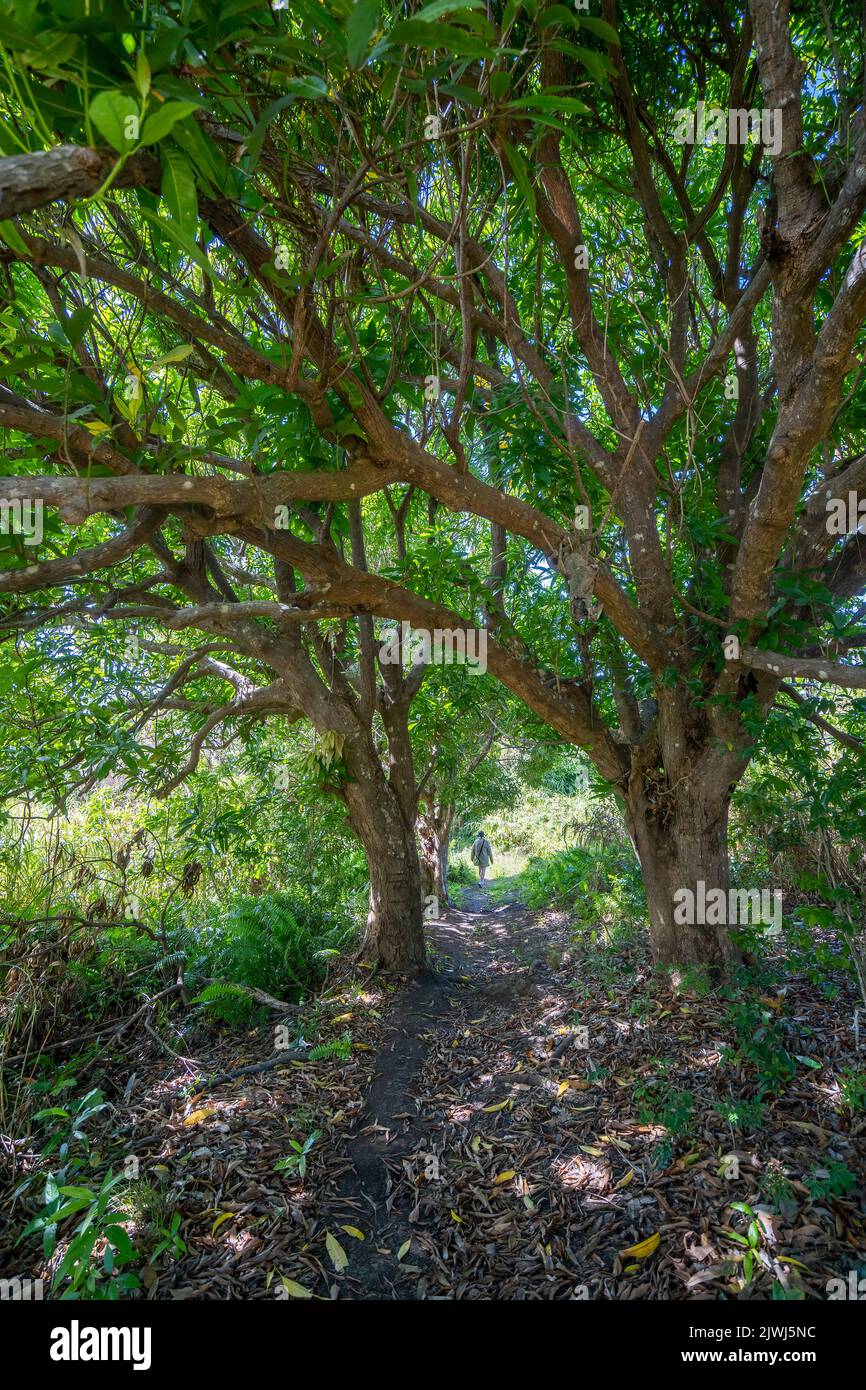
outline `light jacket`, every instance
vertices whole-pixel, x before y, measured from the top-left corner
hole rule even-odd
[[[479,867],[488,867],[493,861],[492,849],[491,842],[484,836],[482,837],[477,837],[473,842],[471,849],[471,858],[473,863]]]

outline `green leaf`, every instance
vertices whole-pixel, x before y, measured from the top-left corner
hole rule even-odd
[[[536,198],[527,167],[522,155],[516,148],[506,141],[502,140],[502,145],[514,174],[516,182],[534,218],[536,210]]]
[[[357,0],[346,23],[347,59],[352,70],[362,67],[372,38],[379,23],[379,7],[378,0]]]
[[[577,15],[579,25],[590,30],[594,34],[609,43],[618,47],[620,46],[620,39],[615,29],[606,20],[590,16]]]
[[[296,99],[294,94],[290,93],[282,96],[267,106],[258,121],[252,133],[245,142],[246,152],[251,162],[251,167],[254,167],[258,159],[268,127],[280,111],[291,104]]]
[[[119,153],[126,153],[138,143],[138,131],[139,109],[138,104],[132,96],[116,90],[100,92],[90,103],[89,114],[90,119],[111,146]]]
[[[151,367],[155,369],[161,366],[186,360],[192,353],[194,349],[193,344],[181,344],[161,356],[152,363]]]
[[[416,21],[428,23],[432,22],[443,15],[464,10],[476,10],[484,8],[483,0],[433,0],[413,17]]]
[[[135,76],[136,85],[139,92],[143,98],[147,96],[149,92],[151,83],[151,70],[147,57],[143,51],[139,51],[136,59]]]
[[[183,232],[190,236],[194,236],[198,215],[198,199],[193,168],[186,156],[179,149],[169,146],[161,151],[163,174],[161,193],[173,217]]]
[[[204,274],[216,282],[220,281],[208,260],[192,237],[185,232],[176,222],[163,220],[146,209],[141,208],[142,215],[160,232],[169,237],[181,251],[197,264]]]
[[[18,254],[30,255],[28,248],[18,231],[13,222],[3,219],[0,223],[0,238]]]
[[[398,23],[390,32],[387,39],[391,45],[407,45],[413,47],[445,50],[451,57],[488,58],[512,52],[504,48],[496,49],[485,44],[465,30],[441,24],[432,25],[414,18]]]
[[[181,101],[168,101],[148,116],[145,122],[141,137],[141,144],[146,145],[154,144],[169,134],[175,124],[184,119],[196,109],[195,103]]]
[[[94,315],[93,309],[87,306],[82,306],[73,313],[64,323],[64,329],[67,339],[73,346],[80,341],[91,325]]]

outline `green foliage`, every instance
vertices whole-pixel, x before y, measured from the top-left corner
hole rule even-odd
[[[747,1202],[735,1202],[730,1205],[732,1210],[743,1214],[747,1223],[745,1235],[732,1231],[727,1232],[726,1238],[743,1247],[744,1253],[742,1258],[743,1282],[747,1285],[751,1283],[755,1275],[761,1269],[758,1253],[764,1243],[762,1229],[758,1215]]]
[[[837,1160],[829,1160],[824,1166],[815,1168],[803,1180],[813,1201],[840,1198],[855,1190],[858,1185],[858,1177],[844,1162]]]
[[[477,874],[473,872],[472,865],[465,859],[456,857],[453,861],[449,862],[448,875],[449,886],[465,886],[473,884],[477,881]]]
[[[255,1002],[232,985],[256,987],[292,1003],[301,1000],[325,978],[329,962],[349,945],[353,927],[336,914],[323,909],[310,889],[295,885],[291,890],[259,897],[243,896],[235,901],[196,934],[195,948],[199,953],[191,965],[202,973],[226,978],[228,986],[207,986],[199,997],[219,1017],[234,1024],[253,1011]]]
[[[77,1181],[90,1167],[91,1142],[86,1126],[93,1126],[94,1118],[109,1108],[100,1091],[93,1089],[83,1096],[39,1110],[34,1117],[35,1124],[44,1130],[40,1166],[15,1191],[13,1203],[25,1198],[36,1185],[44,1184],[39,1212],[23,1227],[17,1243],[40,1235],[44,1260],[53,1262],[51,1293],[62,1299],[90,1298],[116,1300],[120,1295],[138,1287],[138,1278],[130,1271],[118,1272],[138,1258],[123,1224],[128,1218],[117,1202],[117,1190],[127,1179],[107,1171],[98,1189]],[[51,1089],[68,1089],[74,1078],[62,1074],[51,1082]]]
[[[532,858],[523,877],[524,899],[529,907],[570,908],[577,928],[586,933],[590,943],[602,938],[608,941],[622,935],[645,918],[645,900],[638,865],[632,853],[615,844],[595,844],[590,848],[565,849],[542,859]]]
[[[301,1142],[294,1140],[289,1141],[293,1152],[276,1162],[274,1166],[275,1171],[290,1174],[296,1172],[303,1179],[307,1170],[309,1154],[321,1135],[322,1131],[314,1130]]]
[[[714,1107],[717,1112],[730,1126],[732,1130],[748,1133],[760,1130],[765,1122],[763,1099],[759,1096],[751,1098],[730,1094],[728,1098],[716,1102]]]
[[[114,1204],[113,1193],[126,1180],[123,1174],[113,1176],[109,1171],[98,1190],[74,1184],[59,1184],[56,1175],[50,1174],[46,1182],[42,1210],[21,1232],[21,1241],[34,1234],[41,1234],[44,1257],[51,1260],[58,1246],[58,1228],[74,1215],[79,1218],[52,1275],[51,1291],[62,1299],[115,1299],[139,1286],[139,1280],[133,1272],[118,1273],[122,1266],[134,1262],[138,1257],[123,1223],[128,1219],[126,1213]],[[104,1243],[101,1258],[95,1248]]]
[[[346,1060],[351,1056],[352,1041],[350,1033],[346,1031],[340,1039],[334,1039],[322,1044],[318,1044],[312,1048],[307,1055],[309,1061],[314,1062],[331,1058]]]
[[[638,1117],[641,1123],[659,1125],[666,1129],[672,1139],[682,1138],[693,1129],[695,1098],[691,1091],[674,1087],[668,1072],[668,1065],[663,1058],[656,1061],[656,1074],[647,1080],[639,1083],[632,1089]]]
[[[842,1109],[852,1113],[866,1111],[866,1071],[859,1071],[851,1069],[847,1069],[840,1074],[838,1080],[840,1105]]]
[[[796,1188],[787,1171],[777,1159],[770,1158],[766,1163],[758,1179],[760,1191],[767,1201],[776,1206],[783,1205],[796,1197]]]
[[[784,1030],[774,1018],[771,1011],[753,999],[747,997],[729,1005],[723,1020],[723,1027],[733,1033],[736,1042],[723,1050],[723,1060],[734,1064],[747,1063],[757,1075],[759,1090],[770,1093],[782,1090],[795,1074],[797,1067],[796,1061],[786,1047]]]

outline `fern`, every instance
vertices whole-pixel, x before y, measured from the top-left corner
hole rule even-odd
[[[341,1039],[335,1039],[325,1043],[319,1044],[311,1049],[308,1055],[308,1060],[314,1062],[337,1056],[344,1061],[350,1057],[352,1044],[350,1032],[346,1031]]]
[[[203,989],[192,1002],[206,1004],[215,1016],[227,1024],[238,1025],[249,1021],[253,1013],[257,1012],[257,1008],[250,996],[230,982],[214,981]]]
[[[207,932],[205,941],[199,941],[208,968],[202,972],[266,991],[296,1003],[324,980],[330,959],[342,952],[349,942],[353,929],[347,921],[321,909],[308,892],[296,888],[291,891],[254,897],[240,897]]]

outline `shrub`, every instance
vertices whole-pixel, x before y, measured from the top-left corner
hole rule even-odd
[[[257,988],[290,1002],[297,1002],[325,979],[329,962],[347,947],[353,936],[353,925],[347,917],[322,909],[306,889],[295,887],[287,891],[260,896],[243,896],[234,901],[211,925],[195,935],[199,954],[194,971],[240,985]],[[241,992],[209,985],[199,997],[212,1006],[214,1013],[228,1022],[238,1022],[255,1008],[251,1000]]]
[[[613,845],[590,848],[579,847],[561,851],[545,859],[531,859],[523,878],[524,900],[529,908],[552,906],[569,908],[575,912],[578,925],[587,929],[592,940],[599,930],[608,941],[618,929],[645,918],[646,905],[637,862],[632,854]]]

